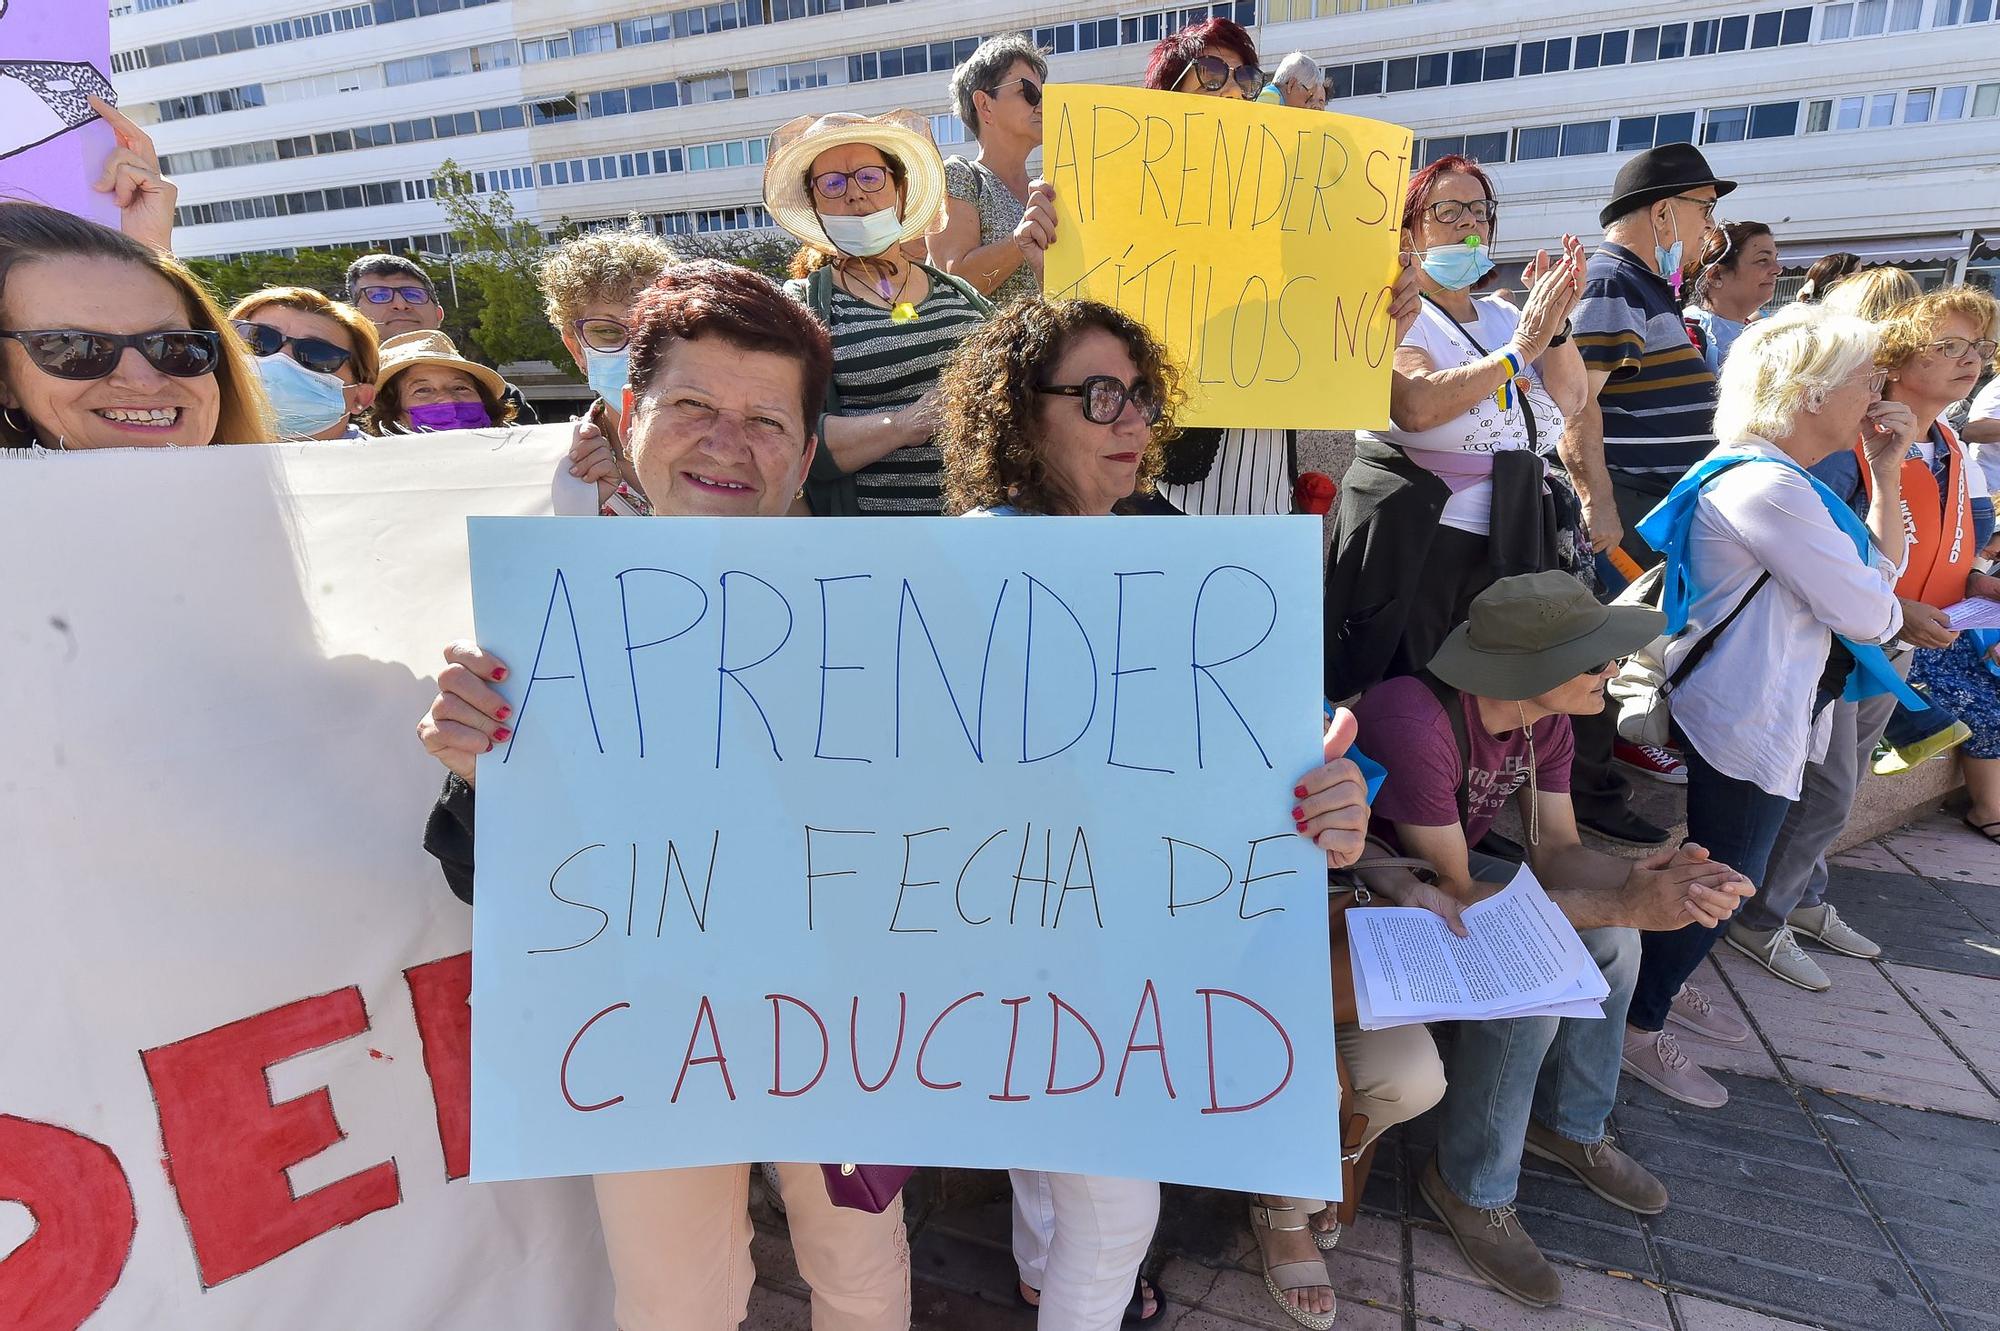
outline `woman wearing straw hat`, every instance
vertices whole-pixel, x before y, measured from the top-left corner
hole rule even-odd
[[[764,200],[775,222],[807,245],[810,272],[786,285],[829,328],[835,355],[819,449],[804,489],[815,515],[891,514],[936,515],[941,511],[942,462],[936,442],[935,379],[952,352],[990,314],[990,304],[966,282],[906,256],[902,246],[925,235],[945,195],[944,169],[924,118],[904,109],[873,117],[849,113],[799,117],[775,131],[764,174]]]
[[[360,422],[367,433],[378,436],[504,426],[514,422],[515,408],[506,398],[506,381],[495,371],[464,358],[447,335],[435,330],[402,334],[382,342],[375,400]]]

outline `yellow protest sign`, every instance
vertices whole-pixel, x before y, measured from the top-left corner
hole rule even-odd
[[[1043,175],[1054,185],[1058,238],[1046,256],[1044,290],[1050,297],[1081,296],[1121,307],[1161,336],[1186,373],[1190,399],[1180,424],[1219,427],[1353,428],[1386,426],[1394,329],[1388,313],[1411,145],[1408,129],[1368,119],[1211,97],[1053,82],[1046,87]]]

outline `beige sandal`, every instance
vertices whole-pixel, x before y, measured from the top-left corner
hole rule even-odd
[[[1291,1292],[1315,1288],[1333,1288],[1323,1260],[1285,1262],[1272,1267],[1260,1240],[1258,1253],[1265,1266],[1265,1283],[1277,1306],[1296,1322],[1312,1331],[1331,1331],[1335,1324],[1337,1310],[1324,1314],[1311,1313],[1293,1304],[1287,1296]],[[1248,1207],[1251,1226],[1277,1232],[1311,1231],[1294,1206],[1270,1206],[1254,1199]],[[1278,1223],[1300,1217],[1301,1223]],[[1320,1235],[1313,1235],[1317,1247]]]

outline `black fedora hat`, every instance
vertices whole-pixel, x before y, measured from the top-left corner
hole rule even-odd
[[[1719,199],[1736,189],[1736,182],[1718,179],[1700,150],[1691,144],[1675,143],[1652,148],[1636,155],[1623,164],[1617,175],[1612,199],[1600,212],[1600,224],[1606,226],[1633,210],[1702,186],[1714,186]]]

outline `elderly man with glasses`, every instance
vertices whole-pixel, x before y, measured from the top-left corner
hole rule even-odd
[[[1296,51],[1283,58],[1272,77],[1284,105],[1300,109],[1325,110],[1327,97],[1322,70],[1316,61],[1304,53]]]
[[[410,259],[380,252],[359,257],[347,268],[346,281],[349,302],[375,325],[384,345],[400,335],[440,330],[444,317],[436,286],[422,267]],[[517,387],[506,382],[504,398],[514,406],[516,424],[538,424],[540,420]]]

